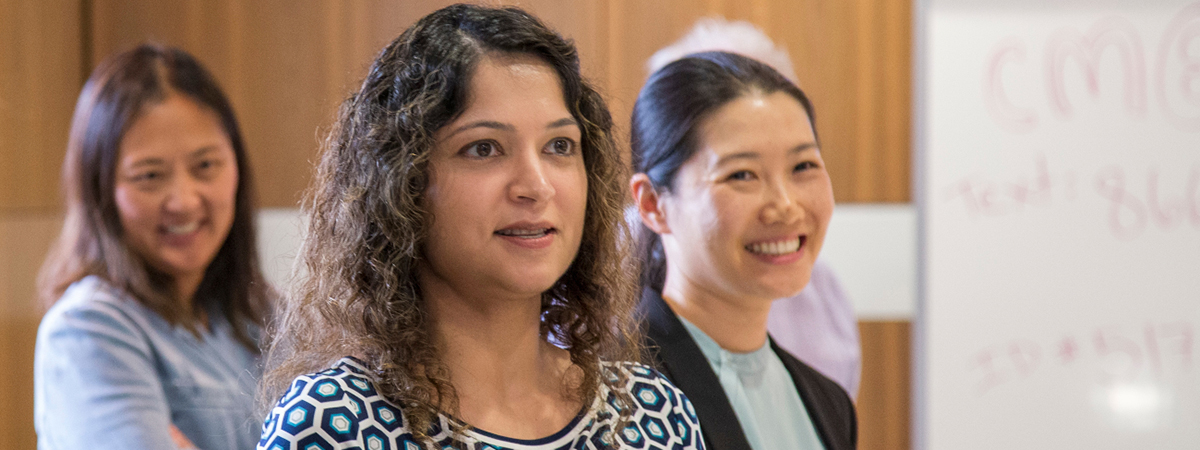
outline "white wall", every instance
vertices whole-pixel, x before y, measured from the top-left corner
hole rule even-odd
[[[863,320],[909,320],[913,316],[916,300],[916,214],[912,205],[867,204],[838,205],[835,210],[821,258],[836,271],[844,287],[853,300],[858,317]],[[285,286],[298,248],[301,234],[299,210],[294,209],[263,209],[259,216],[259,229],[260,255],[267,278],[277,286]]]

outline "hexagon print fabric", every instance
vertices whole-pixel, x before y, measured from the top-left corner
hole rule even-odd
[[[604,384],[596,399],[565,427],[553,435],[534,440],[515,439],[472,427],[456,434],[449,418],[443,413],[427,433],[433,440],[424,447],[414,438],[404,419],[402,410],[378,394],[361,361],[347,356],[327,371],[298,377],[276,405],[264,423],[258,450],[322,450],[345,449],[372,450],[569,450],[631,449],[682,450],[704,448],[695,412],[687,397],[653,369],[635,363],[604,363],[602,367],[610,381],[619,385],[634,403],[628,421],[622,422],[618,413],[619,395]]]

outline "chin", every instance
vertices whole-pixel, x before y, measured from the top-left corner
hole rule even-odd
[[[558,278],[551,280],[541,277],[526,277],[528,278],[514,280],[513,282],[508,284],[508,291],[516,293],[522,296],[540,296],[544,293],[552,288],[556,285]]]
[[[786,280],[775,280],[775,282],[769,282],[762,284],[760,290],[762,297],[774,299],[786,298],[796,295],[806,287],[810,277],[805,277],[802,279],[794,278]]]
[[[198,273],[202,273],[207,270],[208,263],[190,260],[171,260],[162,260],[155,266],[162,272],[175,276],[183,276]]]

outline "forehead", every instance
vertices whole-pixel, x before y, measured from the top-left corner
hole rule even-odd
[[[140,156],[172,156],[177,153],[189,153],[205,147],[220,147],[232,150],[229,138],[216,112],[185,96],[177,94],[168,94],[163,100],[145,105],[142,112],[137,116],[120,141],[121,158]]]
[[[786,92],[778,91],[768,94],[755,91],[741,96],[723,105],[702,121],[698,130],[698,152],[710,153],[714,158],[736,153],[752,153],[767,156],[777,153],[786,153],[802,145],[815,143],[815,137],[809,116],[799,101]]]
[[[473,70],[468,86],[467,106],[462,115],[467,118],[483,115],[492,115],[513,114],[543,110],[551,110],[558,113],[567,111],[561,81],[556,70],[550,65],[542,60],[531,55],[490,53],[483,56]]]

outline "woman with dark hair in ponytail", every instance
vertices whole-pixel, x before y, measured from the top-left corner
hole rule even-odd
[[[247,157],[232,109],[213,77],[193,57],[178,49],[144,45],[102,61],[87,81],[77,103],[63,169],[66,215],[62,231],[38,278],[42,301],[50,307],[39,327],[35,355],[35,420],[39,449],[166,449],[196,445],[206,450],[252,448],[257,436],[253,415],[259,363],[258,339],[271,292],[259,270],[255,241],[253,184]]]
[[[812,105],[800,89],[767,65],[732,53],[710,52],[691,55],[667,65],[652,75],[642,90],[634,107],[631,135],[635,172],[630,187],[643,223],[638,246],[643,259],[641,312],[647,324],[648,346],[660,371],[691,398],[702,426],[708,449],[853,449],[856,444],[856,421],[852,404],[844,389],[775,345],[767,334],[767,314],[773,300],[796,294],[807,284],[833,210],[832,190],[815,131]]]

